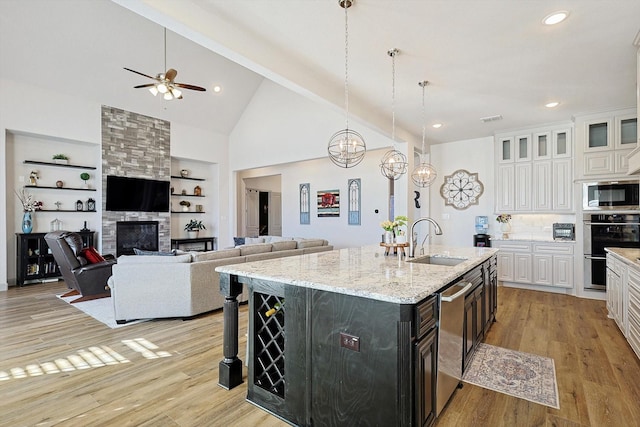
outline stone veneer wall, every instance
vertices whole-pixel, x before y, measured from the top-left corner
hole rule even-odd
[[[170,250],[170,238],[171,224],[169,212],[156,213],[152,212],[106,212],[106,176],[112,175],[170,181],[170,122],[107,106],[102,106],[101,118],[102,132],[102,253],[116,254],[116,221],[159,221],[159,250],[164,251]]]

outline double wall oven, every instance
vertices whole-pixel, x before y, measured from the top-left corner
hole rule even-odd
[[[640,215],[636,214],[607,212],[608,213],[590,213],[584,214],[584,225],[585,289],[606,290],[606,258],[605,247],[636,248],[640,247]]]

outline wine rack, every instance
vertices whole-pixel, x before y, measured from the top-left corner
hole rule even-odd
[[[284,399],[285,389],[285,366],[284,361],[285,329],[285,315],[284,298],[255,292],[254,294],[255,324],[254,345],[254,384]],[[266,312],[275,307],[277,303],[281,306],[272,316],[266,316]]]

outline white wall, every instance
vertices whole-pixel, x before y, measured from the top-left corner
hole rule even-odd
[[[437,170],[438,177],[432,187],[430,198],[431,217],[439,223],[443,231],[443,236],[435,236],[431,230],[430,242],[455,246],[473,246],[473,236],[475,232],[475,216],[489,216],[491,226],[490,233],[495,233],[495,222],[493,217],[494,207],[494,141],[493,137],[488,137],[435,145],[431,147],[431,162]],[[450,206],[445,206],[445,201],[440,195],[440,188],[444,182],[444,177],[459,169],[464,169],[471,173],[478,173],[478,178],[484,186],[484,193],[480,196],[478,205],[473,205],[464,210],[457,210]],[[427,231],[423,229],[422,236]],[[420,236],[419,243],[423,240]]]
[[[379,170],[380,159],[386,150],[375,150],[367,153],[362,163],[352,169],[342,169],[335,166],[327,159],[310,160],[298,163],[253,169],[241,172],[242,181],[255,181],[259,177],[280,174],[282,199],[282,235],[296,237],[320,237],[326,239],[337,248],[379,243],[383,231],[379,224],[387,218],[388,183]],[[318,191],[331,190],[340,189],[341,202],[340,216],[335,218],[318,218],[315,197]],[[360,178],[362,187],[361,204],[361,225],[348,225],[346,196],[348,179]],[[299,209],[299,185],[303,183],[310,183],[311,197],[311,218],[309,226],[300,224]],[[396,214],[405,214],[406,211],[396,205]],[[239,195],[244,194],[244,187],[240,185]],[[243,197],[238,196],[240,207]],[[232,241],[226,244],[232,245]]]

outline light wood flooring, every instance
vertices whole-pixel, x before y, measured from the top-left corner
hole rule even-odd
[[[8,289],[0,294],[0,426],[286,426],[284,422],[245,401],[246,383],[230,391],[218,387],[218,363],[222,357],[222,312],[207,314],[191,320],[169,319],[151,321],[116,329],[109,328],[55,297],[66,290],[63,282]],[[500,287],[498,318],[487,337],[486,343],[554,358],[560,396],[560,411],[466,384],[455,396],[436,423],[437,427],[460,426],[640,426],[640,363],[613,322],[607,318],[604,302]],[[240,309],[241,359],[243,354],[247,313],[245,305]],[[68,371],[63,370],[65,360],[71,365]]]

